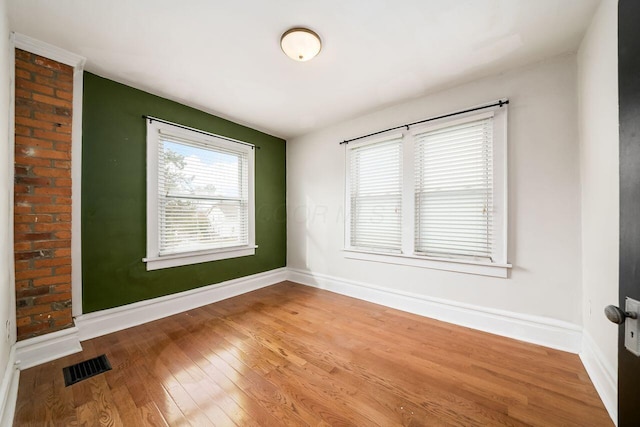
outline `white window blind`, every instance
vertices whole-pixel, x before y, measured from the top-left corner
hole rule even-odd
[[[379,251],[399,252],[402,244],[402,215],[401,211],[402,199],[402,136],[392,139],[366,145],[350,148],[349,159],[350,247],[360,249],[373,249]]]
[[[415,251],[419,254],[437,256],[491,259],[494,242],[493,229],[493,166],[492,162],[493,128],[493,117],[481,119],[437,129],[416,135],[415,156]]]
[[[247,245],[249,237],[248,157],[246,150],[240,149],[236,151],[225,147],[191,140],[160,131],[158,143],[158,248],[160,256],[186,252],[225,248]]]

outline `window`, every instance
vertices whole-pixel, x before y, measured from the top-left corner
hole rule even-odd
[[[150,270],[251,255],[255,254],[253,181],[254,173],[254,148],[248,144],[150,119],[147,125],[147,256],[144,260]]]
[[[347,192],[346,257],[401,264],[503,277],[507,275],[506,244],[506,127],[507,107],[503,106],[481,114],[459,116],[455,119],[441,120],[408,130],[402,133],[363,141],[347,146]]]
[[[401,242],[402,170],[402,140],[400,136],[384,141],[354,148],[350,157],[350,198],[351,220],[351,237],[350,246],[354,248],[371,249],[382,251],[399,252],[401,248]]]
[[[455,256],[485,259],[491,259],[493,217],[492,177],[492,133],[493,117],[488,117],[429,131],[416,135],[415,160],[415,212],[416,218],[415,249],[416,253],[438,256]]]

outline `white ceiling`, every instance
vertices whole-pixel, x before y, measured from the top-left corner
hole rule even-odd
[[[9,0],[11,29],[87,57],[88,71],[215,114],[284,138],[290,138],[406,99],[562,53],[576,50],[599,0],[239,0],[233,1],[211,0]],[[308,62],[293,62],[282,53],[279,46],[280,35],[291,26],[308,26],[321,36],[324,48],[318,57]]]

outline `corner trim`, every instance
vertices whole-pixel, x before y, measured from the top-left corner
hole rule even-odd
[[[77,327],[70,328],[17,342],[15,345],[16,357],[16,363],[21,371],[62,357],[82,351],[79,336],[79,332]]]
[[[84,66],[86,59],[85,57],[75,54],[66,50],[25,35],[15,32],[13,34],[15,47],[57,61],[73,67]]]
[[[434,298],[407,292],[402,292],[376,286],[303,270],[289,268],[289,280],[309,286],[327,290],[392,308],[475,329],[576,354],[581,350],[582,330],[578,325],[550,318],[494,309],[462,303],[456,301]]]
[[[12,346],[16,343],[17,335],[16,296],[15,281],[15,235],[14,231],[15,213],[15,186],[10,184],[9,187],[9,217],[10,223],[7,238],[10,243],[9,248],[8,272],[9,274],[10,296],[9,303],[9,318],[11,322],[10,333],[10,342]],[[10,54],[9,64],[10,68],[10,85],[9,124],[9,145],[8,162],[7,167],[9,171],[9,183],[15,182],[15,81],[15,33],[11,33],[9,42]]]
[[[71,164],[72,192],[71,233],[71,262],[72,266],[71,279],[72,314],[74,317],[82,314],[82,247],[81,232],[82,234],[81,217],[82,159],[82,130],[83,96],[83,70],[84,60],[74,67],[73,81],[72,121]]]
[[[617,373],[613,366],[608,362],[591,336],[585,331],[583,334],[583,344],[579,356],[591,380],[614,424],[617,425],[618,418],[617,383]]]
[[[96,312],[85,314],[76,318],[76,324],[80,331],[80,340],[83,341],[169,316],[269,286],[286,280],[287,272],[285,267],[281,268],[182,292]]]
[[[15,346],[12,346],[9,355],[9,359],[4,374],[2,383],[0,385],[0,427],[8,427],[13,425],[13,421],[17,399],[19,379],[20,371],[16,364]]]

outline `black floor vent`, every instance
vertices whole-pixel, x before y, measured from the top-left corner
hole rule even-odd
[[[63,373],[65,381],[65,386],[69,386],[78,382],[113,369],[112,368],[105,354],[101,356],[91,359],[63,368]]]

